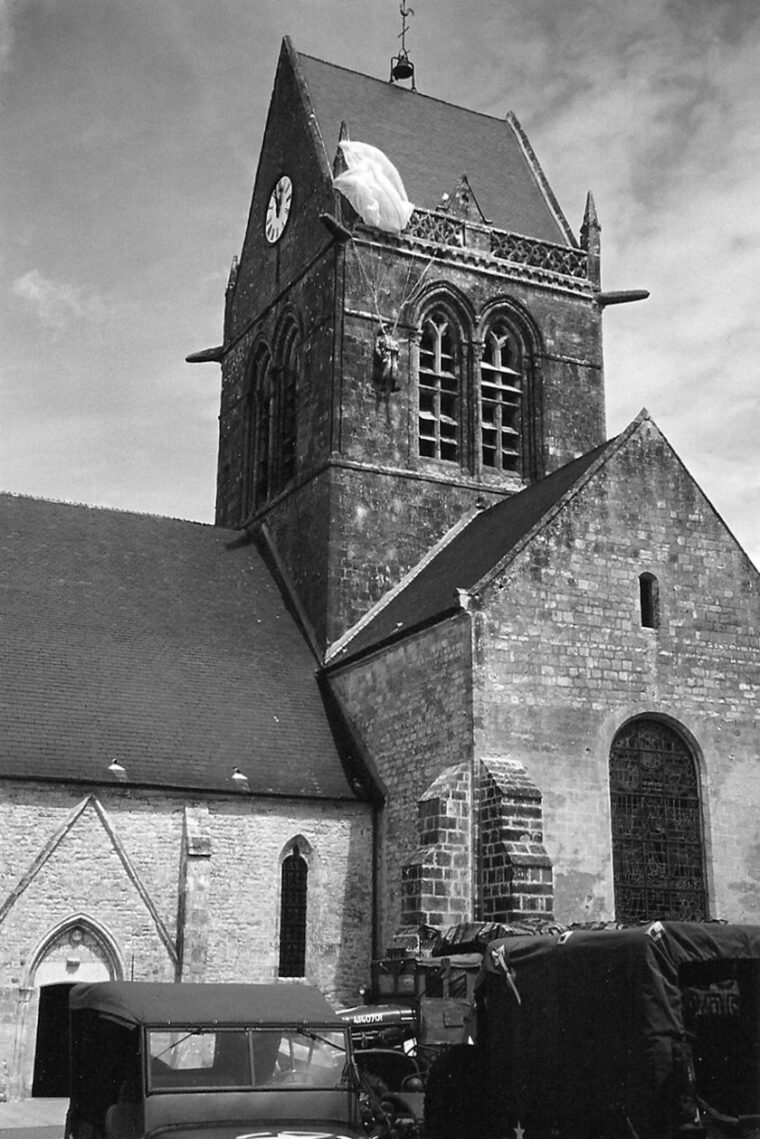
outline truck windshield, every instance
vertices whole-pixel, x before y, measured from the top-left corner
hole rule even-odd
[[[708,1107],[731,1116],[760,1113],[760,961],[747,959],[697,962],[683,966],[679,974],[685,1029],[693,1051],[698,1094]]]
[[[328,1089],[338,1087],[343,1079],[346,1059],[346,1040],[344,1032],[318,1028],[283,1028],[247,1029],[193,1027],[149,1030],[149,1092],[181,1092],[237,1089],[258,1090],[277,1088],[294,1089]]]

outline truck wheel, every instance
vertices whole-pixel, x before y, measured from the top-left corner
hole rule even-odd
[[[424,1139],[487,1139],[484,1110],[485,1083],[480,1059],[476,1048],[470,1045],[460,1044],[452,1047],[435,1060],[429,1071],[426,1084],[424,1108]]]

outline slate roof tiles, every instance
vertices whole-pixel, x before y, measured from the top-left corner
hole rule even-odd
[[[568,245],[567,223],[553,198],[539,167],[519,129],[506,120],[459,107],[380,79],[373,78],[297,52],[297,64],[307,88],[325,148],[326,161],[331,167],[337,148],[341,123],[346,122],[351,140],[368,143],[381,149],[398,169],[410,201],[424,209],[437,209],[444,193],[454,193],[466,173],[478,203],[490,223],[500,229],[559,244]]]
[[[130,783],[227,791],[234,766],[246,773],[252,792],[342,798],[353,797],[315,676],[316,662],[255,546],[240,546],[236,533],[194,523],[0,494],[0,605],[4,645],[0,661],[0,775],[108,782],[107,764],[115,757],[126,769]]]
[[[365,622],[357,626],[354,635],[348,635],[342,645],[336,645],[329,663],[336,664],[365,652],[456,611],[459,605],[457,590],[470,590],[507,555],[617,441],[612,439],[523,490],[476,514],[465,524],[453,530],[449,540],[444,539],[432,556],[425,560],[400,588],[378,604]]]

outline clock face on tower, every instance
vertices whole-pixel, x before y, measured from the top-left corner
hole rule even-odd
[[[276,183],[270,195],[266,210],[264,231],[266,238],[272,244],[278,241],[284,231],[290,212],[292,201],[293,188],[291,180],[287,175],[282,175]]]

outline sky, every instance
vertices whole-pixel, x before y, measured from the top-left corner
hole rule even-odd
[[[289,34],[299,51],[385,79],[402,24],[396,0],[0,0],[0,490],[202,521],[213,519],[220,368],[185,364],[186,354],[221,343],[224,288],[232,259],[240,251],[281,39]],[[621,431],[645,406],[748,554],[760,565],[760,461],[760,5],[756,0],[413,0],[407,42],[420,92],[497,117],[516,113],[576,234],[590,188],[602,226],[603,288],[649,290],[649,300],[606,309],[604,327],[608,435]]]

